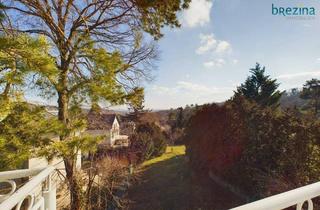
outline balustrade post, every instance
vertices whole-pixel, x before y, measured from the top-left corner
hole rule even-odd
[[[51,175],[50,175],[47,180],[47,189],[43,190],[43,195],[45,207],[45,210],[56,210],[56,186],[53,180],[52,179]]]

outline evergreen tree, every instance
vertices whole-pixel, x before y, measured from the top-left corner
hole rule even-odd
[[[51,143],[50,136],[57,134],[60,128],[57,124],[56,120],[47,117],[44,108],[34,106],[26,103],[21,100],[22,88],[26,83],[29,76],[34,75],[45,75],[49,77],[56,71],[54,61],[47,53],[49,48],[45,38],[41,36],[37,38],[30,37],[24,34],[10,34],[2,33],[0,36],[0,170],[13,169],[21,167],[26,160],[39,152],[41,148]]]
[[[48,114],[43,107],[35,106],[22,102],[12,102],[10,113],[7,114],[6,118],[0,121],[0,171],[5,170],[16,169],[22,167],[25,161],[41,152],[41,148],[45,147],[52,142],[51,138],[57,134],[60,128],[58,122],[55,118],[46,116]]]
[[[134,134],[131,137],[131,141],[130,150],[135,153],[137,154],[139,160],[137,161],[141,162],[161,155],[165,152],[167,144],[166,142],[166,138],[163,131],[162,132],[161,128],[154,123],[150,123],[146,122],[148,123],[140,123],[138,124]]]
[[[45,77],[53,80],[57,72],[57,69],[55,65],[54,60],[51,56],[48,55],[49,50],[49,46],[45,37],[44,36],[40,36],[36,38],[31,37],[24,34],[0,34],[0,91],[1,89],[0,95],[3,97],[11,97],[26,84],[27,77],[31,75],[35,77]]]
[[[49,49],[46,39],[42,36],[35,38],[22,34],[12,34],[8,35],[3,33],[4,34],[0,34],[0,121],[4,119],[10,112],[12,101],[17,100],[23,87],[26,83],[28,76],[42,75],[51,78],[56,71],[54,61],[47,53]]]
[[[236,92],[235,93],[235,97],[242,96],[243,96],[248,99],[256,102],[262,106],[278,106],[282,94],[278,89],[279,85],[276,80],[277,79],[271,79],[269,75],[265,75],[265,67],[261,67],[259,63],[257,63],[255,67],[255,68],[250,69],[250,73],[253,74],[247,78],[245,82],[238,87]]]
[[[148,75],[148,70],[152,69],[152,62],[156,57],[156,48],[154,43],[143,37],[145,31],[156,40],[162,37],[161,28],[167,25],[173,27],[180,27],[176,13],[188,7],[190,0],[154,1],[145,0],[131,1],[116,0],[112,1],[97,1],[93,0],[85,1],[71,0],[55,1],[34,1],[10,0],[3,3],[13,28],[28,33],[45,35],[53,48],[50,52],[55,61],[57,72],[49,75],[42,74],[38,75],[36,84],[39,89],[57,95],[58,111],[58,119],[64,127],[64,132],[60,136],[61,143],[56,143],[56,150],[47,150],[60,155],[64,158],[67,179],[70,189],[71,210],[81,210],[81,186],[76,177],[74,147],[78,145],[87,145],[84,140],[71,134],[85,126],[82,119],[77,119],[72,116],[71,105],[78,105],[85,101],[93,102],[106,101],[112,104],[123,104],[137,99],[143,89],[137,87],[140,81]],[[23,22],[18,18],[24,15]],[[91,139],[87,144],[92,144]]]
[[[316,79],[312,79],[307,81],[306,81],[305,85],[304,83],[303,89],[300,95],[301,98],[310,100],[310,101],[309,105],[314,108],[314,112],[316,116],[319,112],[320,104],[320,80]]]

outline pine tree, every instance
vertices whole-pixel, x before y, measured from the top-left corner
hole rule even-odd
[[[0,170],[13,169],[21,167],[24,161],[36,154],[41,148],[50,143],[49,136],[59,131],[56,120],[47,117],[44,108],[34,106],[23,102],[21,98],[22,94],[21,91],[27,80],[28,76],[35,75],[45,75],[49,77],[54,73],[56,69],[53,59],[47,53],[49,49],[45,37],[33,38],[24,34],[8,34],[2,33],[0,36]]]
[[[53,80],[56,75],[57,71],[54,61],[52,57],[48,55],[49,46],[45,37],[44,36],[40,36],[36,38],[23,34],[0,34],[0,86],[2,91],[0,94],[3,97],[12,97],[14,92],[10,92],[14,89],[16,93],[20,88],[24,86],[28,76],[32,75],[36,77],[45,77]]]
[[[60,128],[57,119],[50,117],[46,117],[47,113],[43,107],[31,105],[25,102],[17,101],[19,102],[12,102],[10,113],[7,114],[6,118],[0,121],[0,171],[3,170],[16,169],[22,167],[25,161],[41,152],[41,149],[52,143],[51,138],[57,134]]]
[[[12,101],[16,100],[19,96],[22,90],[21,88],[26,84],[27,76],[40,76],[40,75],[52,78],[56,71],[54,60],[46,53],[49,49],[46,39],[42,36],[35,38],[22,34],[12,34],[8,35],[3,33],[4,34],[0,34],[0,121],[4,119],[10,112]]]
[[[145,32],[156,40],[162,37],[161,29],[165,26],[180,27],[176,13],[188,7],[190,0],[155,1],[144,0],[132,1],[117,0],[113,1],[77,1],[72,0],[56,1],[33,1],[11,0],[3,4],[10,20],[16,30],[34,34],[40,34],[46,36],[53,47],[51,54],[55,61],[57,72],[49,76],[41,74],[35,83],[40,90],[57,95],[58,111],[58,118],[66,131],[60,135],[60,142],[51,153],[59,153],[64,159],[67,180],[70,188],[71,202],[71,210],[81,210],[80,184],[76,177],[74,149],[71,145],[86,145],[82,140],[72,135],[76,130],[82,129],[84,125],[83,121],[72,116],[71,105],[78,105],[84,102],[94,102],[105,101],[111,104],[122,104],[131,102],[140,97],[141,88],[136,88],[141,80],[148,75],[148,71],[153,68],[152,63],[157,54],[155,44],[144,37]],[[27,16],[20,25],[19,15]],[[89,139],[88,144],[92,145]]]
[[[278,89],[279,85],[276,80],[277,79],[271,79],[269,75],[265,75],[265,67],[261,67],[259,63],[257,63],[255,67],[255,68],[250,69],[250,73],[253,74],[247,78],[245,82],[238,87],[236,92],[235,93],[235,97],[242,96],[243,96],[248,99],[256,102],[262,106],[278,106],[282,94],[283,93],[276,89]]]

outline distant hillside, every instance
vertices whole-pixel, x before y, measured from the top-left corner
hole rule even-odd
[[[280,100],[280,104],[282,108],[295,108],[293,107],[301,108],[305,107],[308,103],[308,100],[301,99],[300,96],[301,90],[295,88],[293,89],[292,89],[285,91]]]
[[[101,109],[102,113],[107,114],[112,114],[123,115],[127,114],[127,111],[115,110],[105,109],[103,108]],[[54,115],[57,115],[58,113],[58,107],[56,106],[48,105],[44,105],[44,106],[47,111],[48,112]],[[83,113],[88,114],[90,110],[89,108],[82,108]],[[38,104],[32,104],[35,105],[40,105]],[[43,106],[42,104],[41,106]]]
[[[295,88],[285,91],[280,100],[280,106],[285,109],[286,108],[294,108],[292,107],[302,108],[306,106],[308,102],[307,100],[301,99],[299,96],[301,91]],[[178,111],[178,107],[177,109],[157,110],[148,112],[144,117],[143,121],[154,122],[159,125],[166,130],[168,129],[169,125],[169,117],[170,113],[177,113]],[[128,111],[114,110],[102,108],[101,110],[104,115],[114,114],[117,115],[124,116],[128,114]],[[48,112],[52,115],[57,115],[58,113],[58,107],[49,105],[44,106]],[[195,106],[191,105],[192,106],[188,106],[184,107],[184,109],[185,115],[189,115],[189,112],[191,113],[195,110]],[[90,110],[89,108],[82,108],[82,111],[86,114],[88,114]],[[221,105],[224,103],[216,103]],[[197,107],[201,109],[201,105]]]

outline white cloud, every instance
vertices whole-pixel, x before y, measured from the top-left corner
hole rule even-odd
[[[216,66],[216,65],[215,61],[207,61],[209,62],[205,62],[204,65],[203,63],[204,67],[208,68]]]
[[[175,86],[171,87],[161,86],[154,85],[152,88],[153,91],[162,95],[171,95],[169,96],[177,95],[181,96],[184,95],[189,95],[193,96],[198,95],[208,95],[232,92],[232,88],[222,87],[211,87],[204,85],[196,83],[184,81],[178,81]]]
[[[219,87],[209,86],[201,84],[191,82],[183,81],[178,81],[176,87],[178,90],[179,97],[181,95],[187,95],[191,97],[192,98],[205,98],[209,99],[212,98],[212,99],[219,95],[224,96],[229,95],[233,93],[233,88],[231,87]]]
[[[215,39],[213,34],[209,34],[205,35],[206,34],[200,34],[200,43],[201,45],[196,51],[197,54],[203,54],[209,51],[215,50],[218,41]]]
[[[216,51],[218,53],[231,52],[231,44],[229,42],[225,41],[220,41],[217,46]]]
[[[185,81],[181,80],[182,81],[177,81],[174,85],[170,86],[153,86],[153,88],[147,90],[147,94],[146,95],[148,104],[145,106],[152,108],[164,108],[184,106],[187,104],[196,104],[194,103],[200,104],[216,102],[220,102],[224,101],[233,95],[233,91],[234,87],[230,86],[226,87],[218,87],[189,81]]]
[[[190,6],[183,14],[183,23],[188,27],[192,27],[203,26],[208,23],[210,22],[210,14],[213,3],[212,1],[204,0],[192,0],[190,4]]]
[[[309,72],[302,72],[290,74],[286,74],[280,75],[276,78],[281,79],[287,80],[294,79],[304,77],[319,77],[320,75],[320,71],[311,71]]]
[[[214,53],[222,53],[231,52],[232,50],[231,44],[228,42],[224,40],[219,40],[215,38],[214,34],[210,33],[212,34],[201,34],[199,35],[200,41],[200,48],[199,46],[197,50],[196,48],[196,52],[197,54]]]
[[[320,58],[317,58],[316,61],[317,62],[319,63],[320,62]]]
[[[177,86],[179,89],[189,91],[202,93],[206,92],[210,92],[210,89],[207,87],[206,86],[194,83],[182,81],[178,81],[177,84]]]
[[[233,59],[232,63],[234,64],[238,64],[239,60],[235,59]]]
[[[223,59],[217,59],[215,60],[206,62],[203,64],[206,68],[215,67],[221,67],[226,64],[225,60]]]
[[[154,85],[152,88],[152,91],[156,92],[160,94],[172,94],[172,90],[170,88],[163,86]]]

